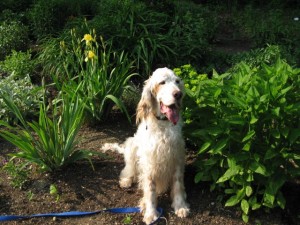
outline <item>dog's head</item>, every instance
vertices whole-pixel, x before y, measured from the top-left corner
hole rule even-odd
[[[180,117],[180,108],[182,103],[182,99],[184,94],[184,86],[183,82],[180,78],[175,75],[173,71],[167,68],[160,68],[155,70],[152,75],[145,83],[140,101],[137,108],[137,113],[136,120],[137,124],[149,116],[154,116],[158,119],[166,119],[176,125]]]

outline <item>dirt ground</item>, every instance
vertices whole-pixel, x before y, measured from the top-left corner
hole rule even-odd
[[[137,206],[142,194],[135,186],[125,190],[121,189],[118,185],[118,177],[121,170],[124,165],[122,156],[115,153],[108,153],[109,158],[97,157],[93,158],[94,171],[89,163],[85,161],[77,163],[53,174],[36,174],[28,180],[22,189],[13,188],[10,184],[11,179],[5,171],[0,170],[0,215],[27,215],[39,213],[71,211],[96,211],[104,208],[127,207]],[[192,164],[195,158],[193,151],[188,150],[186,165],[185,185],[192,214],[187,218],[181,219],[176,217],[171,207],[171,203],[168,193],[159,197],[158,204],[164,211],[162,219],[157,224],[163,225],[167,224],[182,225],[210,224],[243,225],[241,214],[238,209],[224,207],[224,201],[219,200],[218,193],[209,191],[209,185],[205,183],[194,184],[195,169]],[[104,142],[121,142],[134,133],[135,127],[123,119],[110,121],[96,127],[84,126],[80,133],[81,142],[80,147],[87,149],[98,151]],[[263,211],[251,214],[250,224],[275,225],[300,224],[300,211],[299,207],[300,197],[300,187],[291,185],[285,188],[285,192],[287,199],[287,206],[286,210],[273,209],[268,213]],[[37,218],[20,221],[7,222],[3,224],[58,224],[67,225],[109,224],[126,224],[126,219],[132,224],[142,224],[142,215],[138,213],[132,214],[123,214],[101,213],[93,216],[66,218]],[[15,148],[0,138],[0,161],[2,165],[8,158],[7,153],[15,150]],[[58,201],[49,191],[49,187],[53,184],[56,186],[60,197]]]

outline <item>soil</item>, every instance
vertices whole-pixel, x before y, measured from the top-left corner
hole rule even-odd
[[[96,157],[92,159],[94,171],[88,161],[81,161],[74,164],[52,174],[44,173],[37,173],[30,177],[21,189],[11,187],[11,177],[4,170],[0,170],[0,215],[28,215],[40,213],[72,211],[94,211],[106,208],[125,207],[133,207],[138,205],[139,200],[142,196],[142,192],[135,186],[125,190],[120,188],[118,184],[118,176],[124,164],[122,155],[116,153],[109,152],[106,157]],[[244,224],[241,218],[241,214],[238,208],[224,207],[224,200],[218,199],[218,192],[210,192],[208,183],[194,184],[195,169],[192,164],[196,157],[192,148],[187,150],[185,184],[191,212],[188,218],[181,219],[176,217],[171,207],[170,199],[168,193],[158,197],[158,204],[164,211],[162,219],[157,223],[162,225],[169,224],[189,224],[193,225],[200,224],[213,224],[240,225]],[[79,147],[100,152],[100,146],[106,142],[121,142],[135,133],[135,126],[130,124],[126,120],[118,118],[95,127],[87,126],[83,127],[80,133],[81,142]],[[287,200],[286,210],[274,209],[269,212],[260,211],[251,214],[249,224],[279,225],[292,224],[300,224],[300,211],[299,207],[300,197],[300,188],[296,184],[287,186],[284,190]],[[6,222],[3,224],[60,224],[65,225],[76,224],[125,224],[126,217],[132,224],[143,224],[141,213],[127,214],[114,214],[106,212],[91,216],[66,218],[36,218],[19,221]],[[11,145],[0,138],[0,159],[3,165],[8,158],[7,153],[17,150]],[[49,193],[49,187],[53,184],[58,188],[59,200]],[[32,198],[28,198],[30,193]]]

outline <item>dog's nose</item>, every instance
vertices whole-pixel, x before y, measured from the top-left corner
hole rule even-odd
[[[182,92],[180,91],[174,91],[173,94],[174,98],[178,100],[179,98],[180,100],[182,96]]]

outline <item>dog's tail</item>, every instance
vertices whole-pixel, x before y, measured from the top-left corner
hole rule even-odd
[[[121,154],[125,153],[124,152],[124,148],[120,145],[117,143],[105,143],[102,147],[101,149],[104,153],[105,152],[109,150],[115,151]]]

